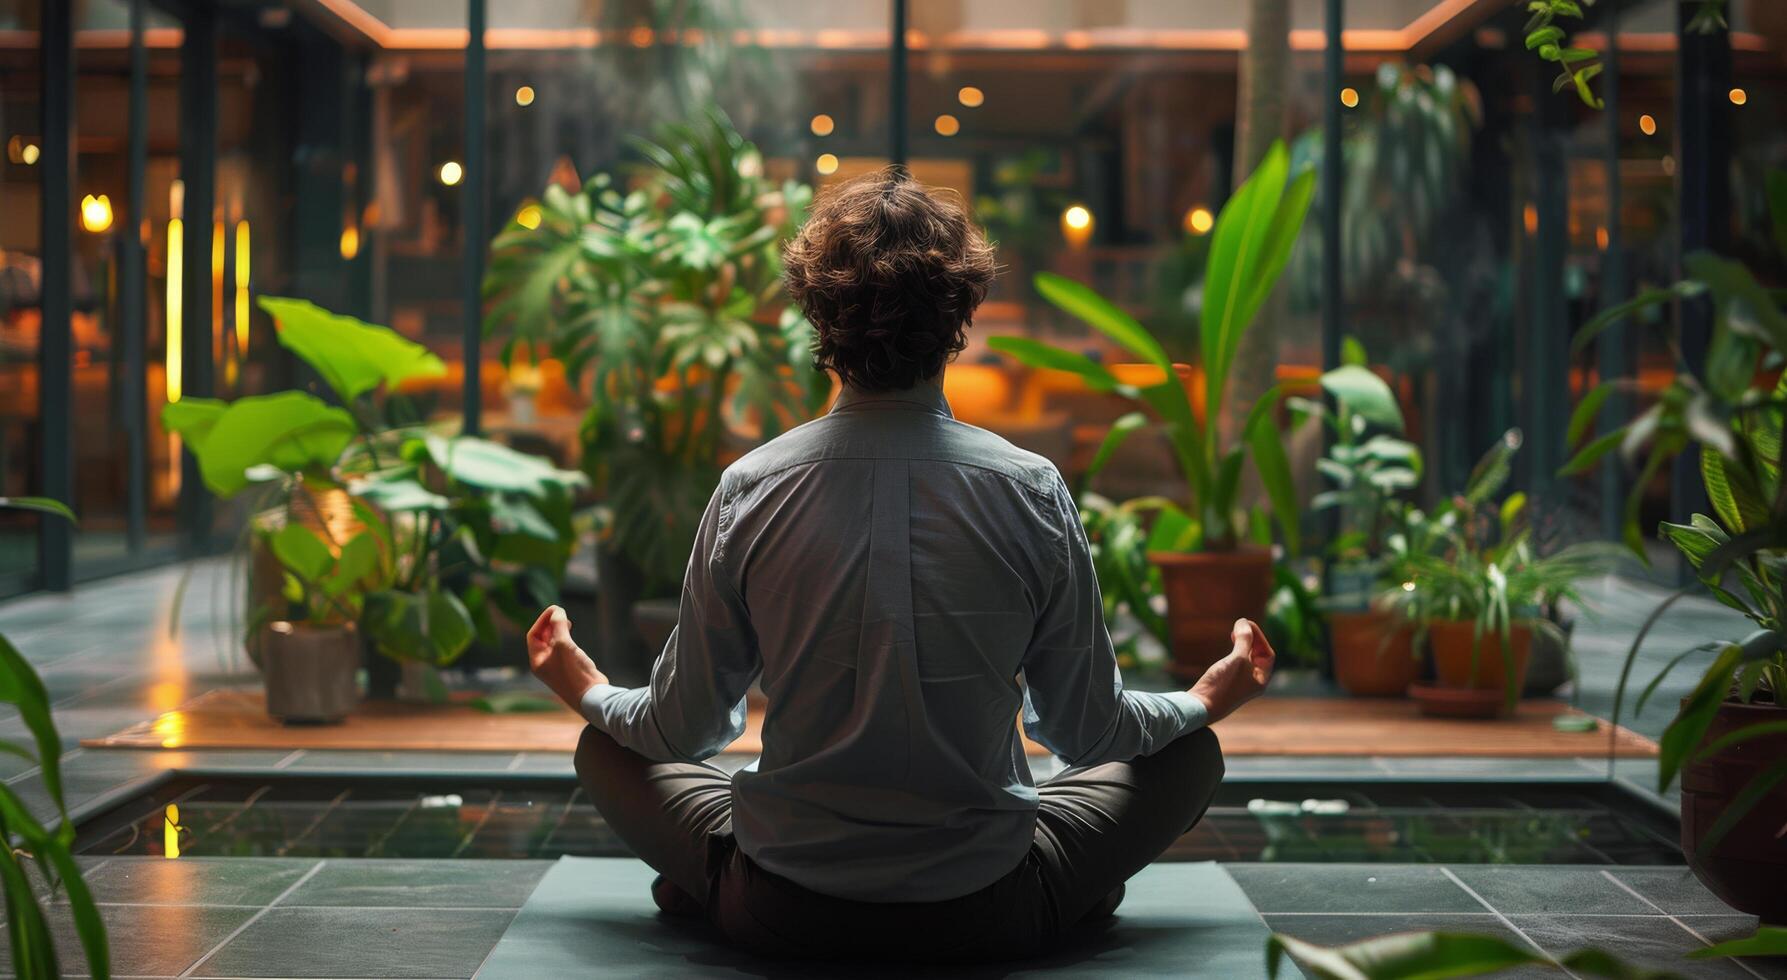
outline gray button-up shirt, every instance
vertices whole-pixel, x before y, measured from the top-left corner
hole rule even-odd
[[[1206,721],[1205,707],[1192,695],[1125,692],[1108,635],[1088,546],[1070,493],[1053,464],[984,430],[954,420],[937,384],[871,395],[846,389],[830,412],[756,449],[727,469],[704,515],[681,595],[679,621],[645,688],[597,686],[584,698],[584,715],[619,743],[657,761],[702,760],[720,751],[744,730],[746,689],[759,676],[767,701],[759,763],[733,777],[733,832],[744,853],[762,867],[819,893],[863,901],[937,901],[972,893],[1015,869],[1031,846],[1038,799],[1015,723],[1020,711],[1028,734],[1073,766],[1146,756]]]

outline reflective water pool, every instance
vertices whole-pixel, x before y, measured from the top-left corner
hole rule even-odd
[[[562,779],[518,780],[480,786],[470,776],[453,784],[401,776],[354,779],[284,775],[277,778],[178,778],[83,823],[77,848],[86,854],[415,858],[554,858],[564,855],[617,856],[629,853],[571,782]],[[1252,783],[1226,783],[1203,821],[1174,845],[1165,861],[1663,865],[1682,863],[1671,820],[1607,784],[1389,783]]]

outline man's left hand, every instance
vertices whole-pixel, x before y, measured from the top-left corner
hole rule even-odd
[[[570,633],[571,623],[562,607],[554,605],[544,610],[527,635],[531,671],[557,696],[574,710],[580,710],[583,697],[594,686],[608,682],[589,656],[572,640]]]

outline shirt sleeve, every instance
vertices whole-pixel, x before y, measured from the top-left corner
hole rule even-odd
[[[678,621],[653,669],[649,687],[625,688],[604,684],[591,688],[582,699],[581,712],[591,725],[611,736],[616,742],[655,761],[700,761],[718,753],[745,731],[745,692],[760,670],[759,648],[742,600],[724,566],[723,540],[729,516],[724,480],[703,514],[681,592]]]
[[[1207,724],[1207,707],[1188,692],[1154,693],[1125,691],[1104,618],[1102,601],[1088,543],[1076,507],[1064,483],[1057,480],[1053,496],[1063,554],[1024,660],[1025,703],[1024,722],[1027,734],[1071,765],[1092,765],[1153,754],[1176,738]]]

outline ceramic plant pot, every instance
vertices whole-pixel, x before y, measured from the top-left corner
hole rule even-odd
[[[1413,654],[1412,627],[1400,617],[1388,612],[1373,609],[1364,611],[1331,613],[1328,618],[1330,631],[1335,679],[1348,694],[1358,697],[1402,697],[1418,678],[1419,664]]]
[[[1167,615],[1172,657],[1169,669],[1181,681],[1195,681],[1214,663],[1229,653],[1232,647],[1231,632],[1238,617],[1263,621],[1273,587],[1272,556],[1268,549],[1243,547],[1234,551],[1190,553],[1151,552],[1148,559],[1160,569],[1168,607]]]
[[[356,629],[350,624],[324,626],[278,621],[265,627],[262,643],[264,685],[268,714],[287,724],[315,724],[341,721],[355,708],[360,698],[355,675],[361,659],[361,643]]]
[[[1408,693],[1420,703],[1424,714],[1448,717],[1496,717],[1507,713],[1507,672],[1502,651],[1502,634],[1484,633],[1479,645],[1474,642],[1474,624],[1468,621],[1435,621],[1429,624],[1429,642],[1434,661],[1436,681],[1431,686],[1413,685]],[[1508,635],[1514,670],[1513,685],[1517,691],[1522,687],[1531,656],[1532,632],[1526,625],[1515,624]]]
[[[1681,771],[1681,846],[1696,877],[1719,898],[1739,911],[1758,916],[1764,924],[1787,925],[1787,843],[1779,833],[1787,823],[1787,782],[1778,783],[1741,816],[1710,854],[1701,844],[1710,829],[1757,774],[1787,756],[1787,733],[1776,732],[1747,739],[1712,756],[1687,763]],[[1703,745],[1736,730],[1760,723],[1787,723],[1787,709],[1773,704],[1723,702],[1702,740]]]

